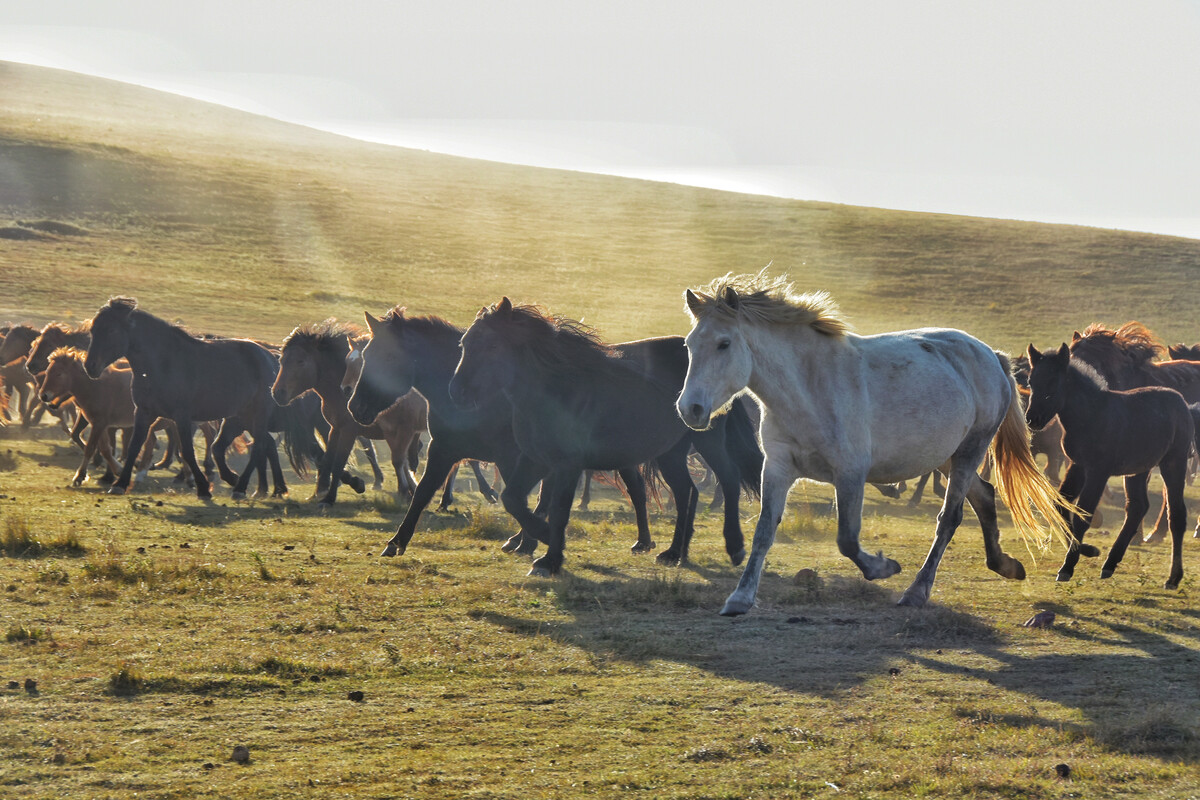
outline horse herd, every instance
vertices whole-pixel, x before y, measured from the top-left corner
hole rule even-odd
[[[340,483],[366,488],[345,466],[356,442],[364,444],[381,487],[371,440],[387,441],[400,488],[412,499],[383,556],[403,554],[426,507],[445,485],[444,506],[459,462],[472,462],[484,494],[491,493],[478,462],[493,462],[504,482],[499,498],[520,528],[502,549],[528,555],[545,543],[529,574],[551,577],[563,566],[566,525],[584,471],[618,472],[638,520],[634,553],[653,549],[646,510],[647,476],[656,474],[673,494],[676,512],[672,541],[658,562],[675,565],[687,560],[698,496],[687,462],[695,451],[716,476],[724,500],[724,547],[734,566],[747,559],[738,511],[743,490],[761,496],[761,509],[743,575],[720,613],[733,616],[749,611],[791,487],[799,477],[831,483],[835,488],[838,548],[872,581],[900,572],[898,562],[859,546],[864,488],[940,472],[948,480],[932,547],[900,604],[918,606],[928,601],[939,564],[969,502],[982,527],[987,567],[1007,578],[1024,579],[1024,566],[1001,548],[996,503],[998,494],[1026,542],[1043,548],[1057,540],[1068,552],[1057,579],[1069,580],[1080,556],[1098,556],[1100,550],[1082,541],[1110,476],[1125,477],[1126,517],[1100,573],[1111,577],[1149,508],[1147,480],[1156,467],[1166,484],[1163,523],[1173,538],[1168,589],[1180,585],[1186,517],[1182,492],[1200,424],[1200,363],[1198,350],[1167,352],[1136,322],[1112,331],[1096,324],[1055,350],[1030,349],[1017,363],[960,330],[925,329],[857,336],[825,293],[798,294],[787,278],[727,274],[685,295],[690,334],[610,344],[579,322],[505,299],[481,310],[467,329],[396,306],[380,319],[366,314],[368,330],[331,321],[296,328],[279,347],[247,339],[195,335],[142,309],[132,298],[114,297],[85,325],[9,326],[0,342],[4,401],[15,391],[27,424],[39,403],[59,414],[85,454],[73,482],[81,485],[95,456],[103,460],[113,493],[123,493],[153,462],[153,431],[163,430],[178,453],[200,498],[212,497],[212,469],[243,498],[254,473],[264,494],[269,470],[277,496],[287,493],[274,432],[299,475],[315,460],[319,502],[334,504]],[[1040,449],[1069,463],[1060,486],[1054,486],[1034,461],[1029,426],[1042,430]],[[228,466],[225,452],[249,434],[249,461],[240,476]],[[414,475],[424,429],[430,435],[425,469],[418,481]],[[192,439],[199,428],[207,445],[203,466],[197,459]],[[123,464],[115,460],[113,439],[124,428]],[[541,483],[540,500],[531,510],[528,496]]]

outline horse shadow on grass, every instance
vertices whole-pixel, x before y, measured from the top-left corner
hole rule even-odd
[[[1062,604],[1053,607],[1063,623],[1050,629],[1006,632],[971,615],[933,604],[921,609],[896,607],[897,591],[850,576],[830,576],[806,586],[767,572],[762,593],[776,604],[757,607],[749,616],[727,619],[715,614],[733,583],[729,572],[690,567],[704,582],[695,582],[681,574],[644,577],[583,562],[553,582],[555,601],[572,619],[552,624],[536,617],[490,612],[479,618],[531,641],[544,638],[591,653],[597,660],[647,664],[656,660],[685,664],[733,681],[774,686],[785,691],[836,699],[854,688],[879,679],[901,682],[908,676],[942,675],[979,683],[979,691],[964,687],[952,712],[958,717],[1023,728],[1036,727],[1056,732],[1069,730],[1112,750],[1194,763],[1200,760],[1200,680],[1200,651],[1194,624],[1175,624],[1168,635],[1118,614],[1082,618]],[[1017,707],[997,710],[993,685],[1024,697]],[[1065,721],[1037,710],[1047,705],[1076,709],[1083,721]],[[1092,644],[1105,652],[1085,652]],[[1021,646],[1033,638],[1036,647]]]

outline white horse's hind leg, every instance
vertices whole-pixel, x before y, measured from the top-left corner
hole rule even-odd
[[[884,557],[881,550],[878,554],[873,555],[861,549],[860,539],[862,508],[865,485],[865,479],[862,475],[846,479],[840,479],[835,486],[835,501],[837,506],[838,524],[837,543],[840,552],[854,562],[869,581],[883,579],[902,571],[899,563],[892,559]]]
[[[946,549],[962,519],[966,490],[978,477],[975,470],[980,460],[972,462],[970,458],[956,458],[948,478],[945,498],[937,519],[935,538],[925,562],[912,583],[899,601],[899,605],[921,607],[928,601],[940,562]]]
[[[790,469],[785,472],[776,471],[769,453],[764,466],[762,485],[760,514],[753,538],[751,552],[737,587],[727,600],[720,613],[725,616],[734,616],[745,614],[753,607],[767,552],[773,544],[776,530],[781,520],[789,489],[798,476]],[[785,457],[776,461],[786,463],[791,461]]]

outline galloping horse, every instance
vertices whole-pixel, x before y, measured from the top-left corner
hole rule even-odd
[[[155,419],[160,416],[173,420],[178,428],[181,455],[193,474],[199,498],[212,498],[210,482],[196,461],[192,438],[197,421],[221,419],[250,431],[254,441],[249,465],[235,483],[234,498],[244,497],[250,474],[256,468],[264,471],[270,458],[277,494],[286,491],[274,443],[267,430],[274,402],[269,391],[279,365],[271,351],[247,339],[199,339],[186,331],[138,308],[135,299],[115,296],[92,319],[92,340],[84,363],[89,377],[98,378],[105,367],[120,358],[127,357],[134,373],[132,390],[137,411],[124,465],[110,492],[118,495],[128,490],[135,459]]]
[[[1172,539],[1172,565],[1165,589],[1176,589],[1182,577],[1182,542],[1187,522],[1183,496],[1188,462],[1194,443],[1194,424],[1188,406],[1179,392],[1162,387],[1144,387],[1127,391],[1110,391],[1102,377],[1092,367],[1075,358],[1065,343],[1056,351],[1043,353],[1029,346],[1031,399],[1026,417],[1033,428],[1041,427],[1057,415],[1064,429],[1064,449],[1071,461],[1060,490],[1066,501],[1077,502],[1080,513],[1063,512],[1077,542],[1081,541],[1110,476],[1125,476],[1126,512],[1124,523],[1102,568],[1101,578],[1111,577],[1148,510],[1147,482],[1151,468],[1159,467],[1167,491],[1166,505]],[[1081,544],[1069,551],[1056,579],[1063,581],[1071,579],[1080,555],[1094,556],[1100,553],[1095,547]]]
[[[761,439],[767,458],[763,469],[761,510],[745,572],[720,613],[732,616],[748,612],[754,603],[766,555],[784,511],[787,494],[797,478],[806,477],[833,484],[836,495],[839,549],[872,581],[900,572],[897,561],[862,551],[859,542],[864,484],[904,481],[941,467],[948,483],[931,551],[900,604],[918,606],[927,603],[941,558],[961,520],[964,497],[981,521],[988,568],[1007,578],[1020,579],[1025,575],[1022,563],[1002,552],[996,518],[995,491],[977,472],[990,447],[995,460],[996,487],[1010,509],[1017,527],[1031,538],[1040,531],[1031,503],[1065,541],[1066,529],[1056,507],[1058,495],[1029,455],[1028,432],[1007,357],[960,330],[924,329],[868,336],[855,335],[826,293],[797,294],[786,277],[768,278],[763,271],[756,275],[724,276],[700,290],[685,292],[686,308],[694,323],[686,341],[691,364],[676,408],[687,425],[701,430],[738,395],[748,390],[762,405]]]
[[[562,567],[566,523],[579,480],[584,469],[621,470],[654,460],[675,497],[677,515],[672,547],[658,557],[663,563],[686,560],[698,494],[687,467],[687,454],[693,445],[716,472],[725,493],[725,548],[734,565],[744,558],[744,542],[737,513],[741,486],[754,491],[761,454],[750,432],[746,409],[736,408],[716,429],[695,434],[682,425],[674,411],[674,401],[683,383],[687,359],[682,337],[664,337],[608,346],[589,328],[576,321],[547,315],[534,305],[514,305],[506,298],[482,311],[461,339],[461,359],[448,388],[451,399],[462,408],[474,408],[501,393],[511,402],[512,429],[522,453],[548,470],[549,520],[540,527],[547,536],[548,552],[534,563],[530,575],[553,575]],[[532,489],[532,483],[514,488],[520,496]]]

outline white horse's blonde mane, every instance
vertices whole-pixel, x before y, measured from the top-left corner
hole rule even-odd
[[[743,319],[766,323],[778,323],[810,326],[819,333],[838,338],[851,330],[851,326],[827,292],[798,293],[787,275],[768,277],[765,269],[755,274],[734,275],[729,273],[692,292],[696,302],[689,302],[687,310],[694,320],[711,313],[738,319]]]

